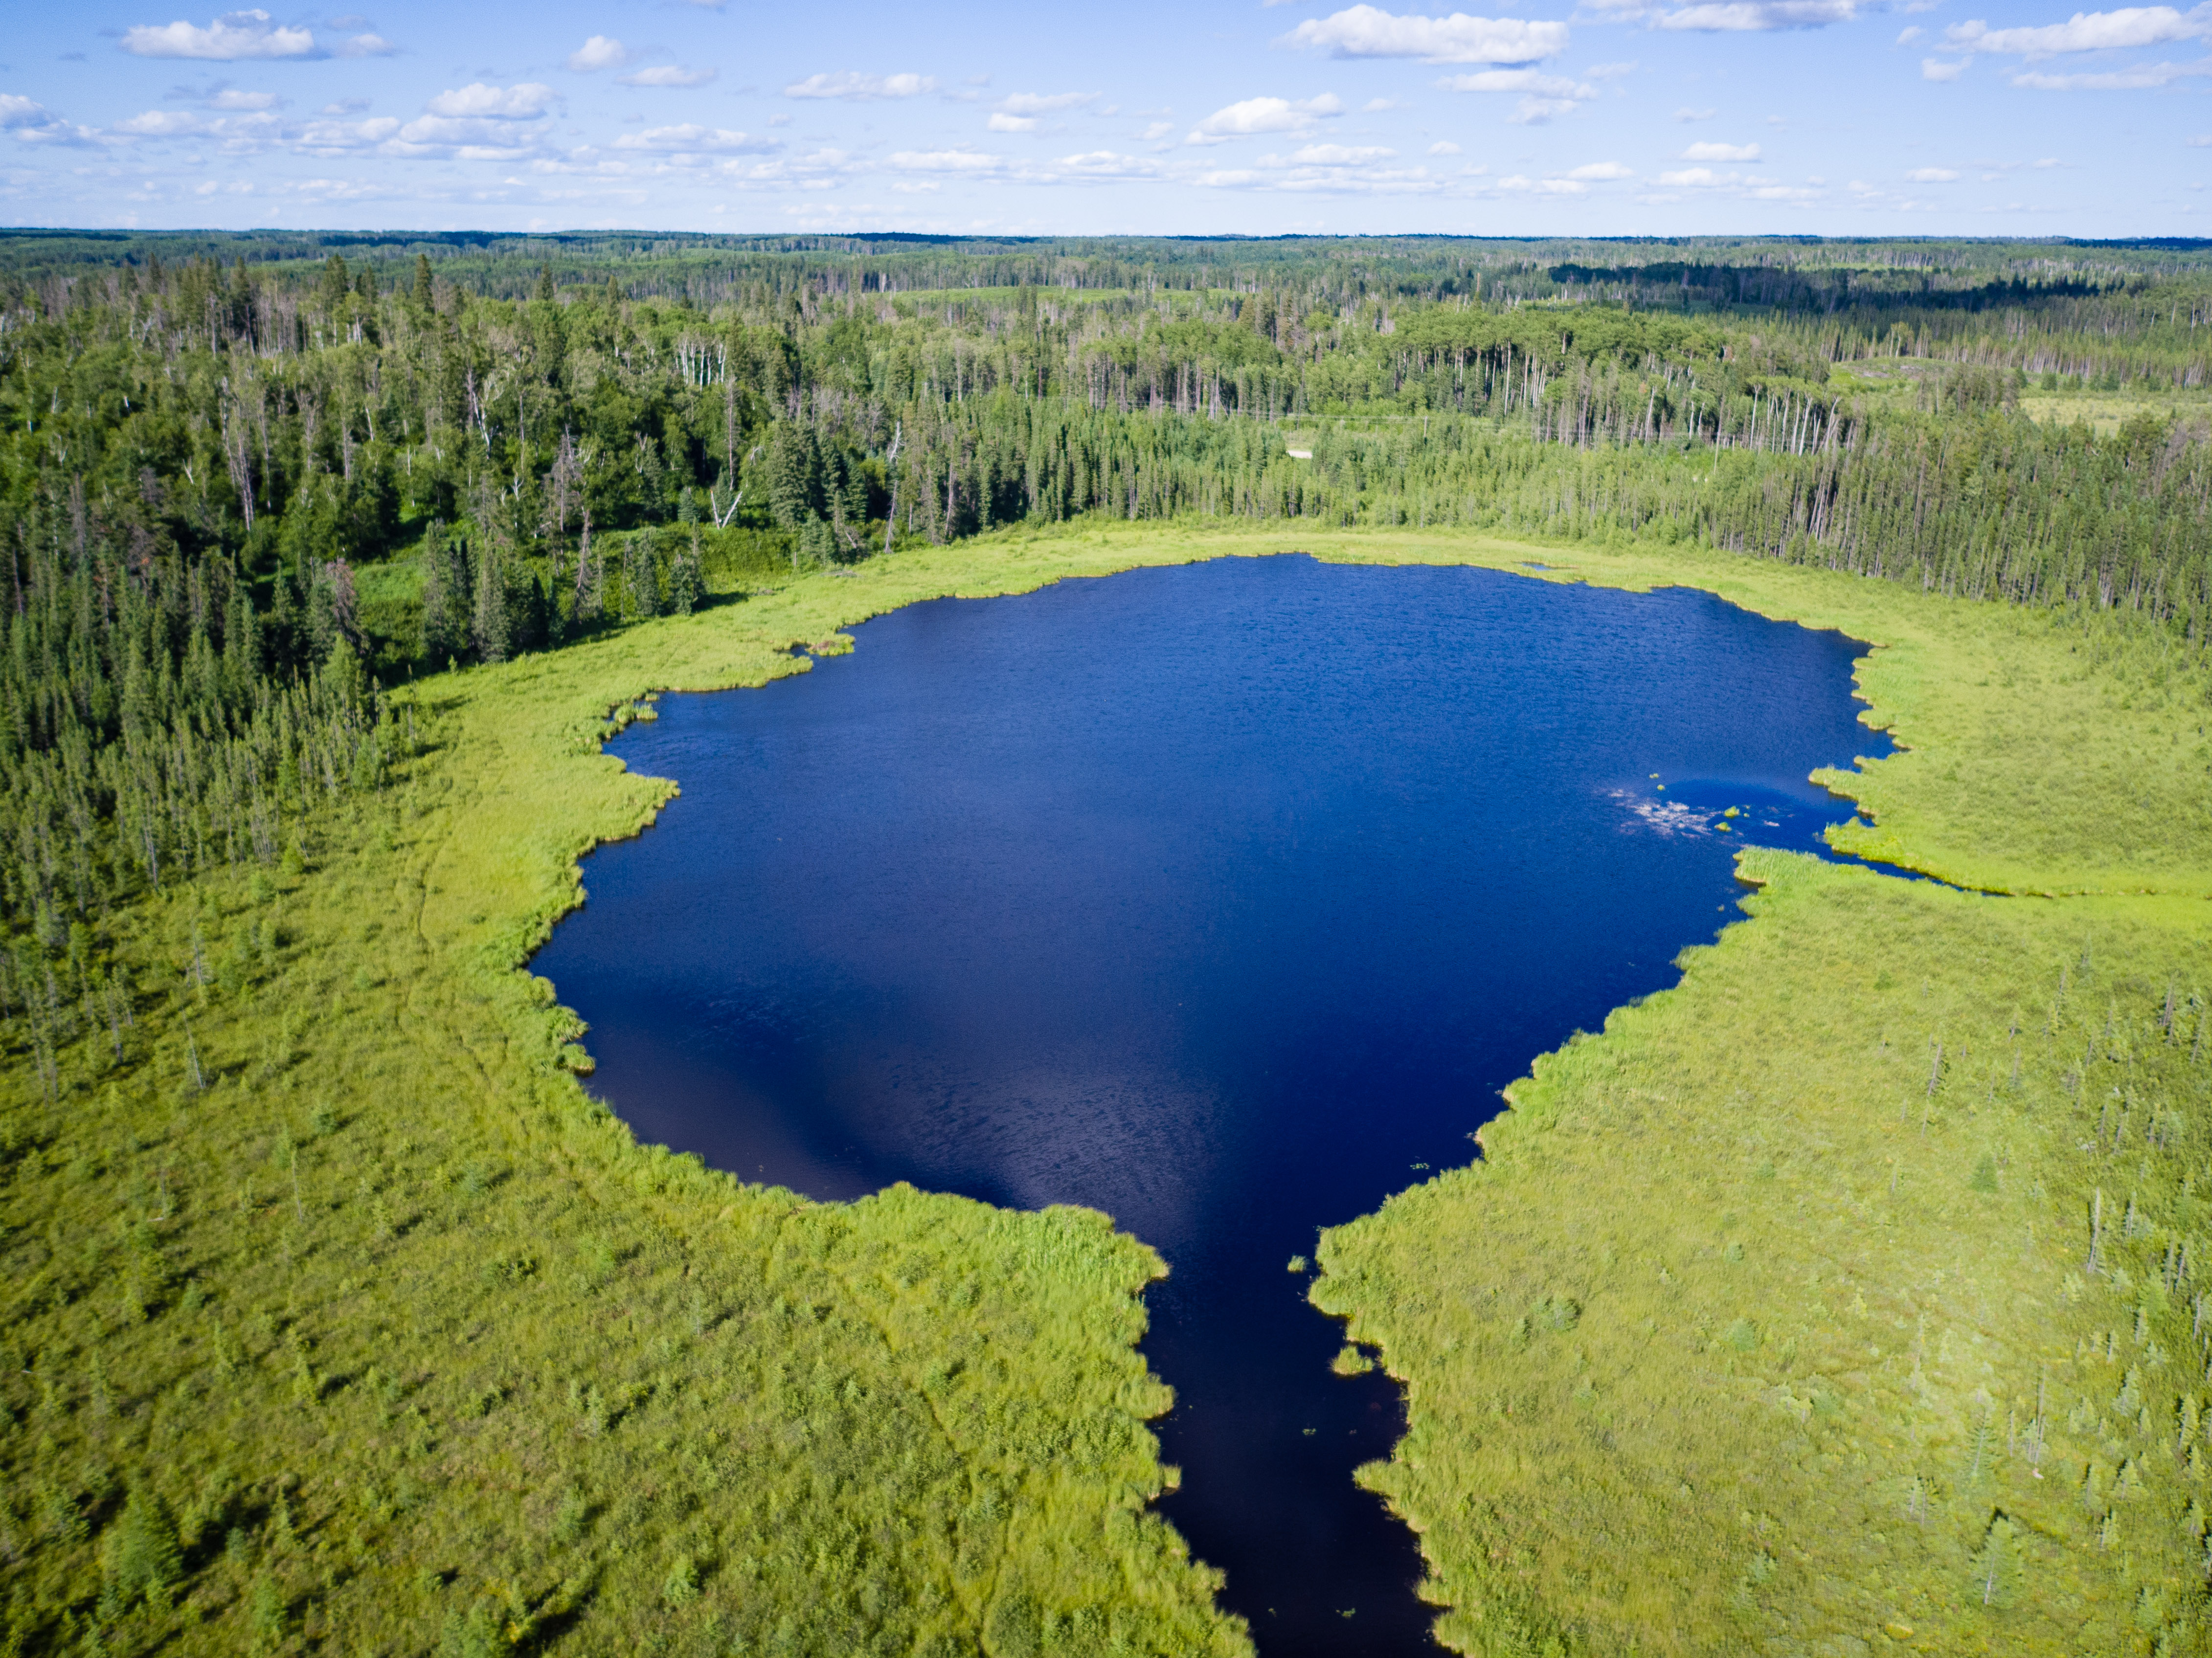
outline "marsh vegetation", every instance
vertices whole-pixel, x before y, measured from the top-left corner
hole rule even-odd
[[[1753,856],[1754,919],[1688,961],[1685,981],[1538,1065],[1474,1169],[1442,1175],[1323,1243],[1316,1294],[1410,1390],[1411,1437],[1370,1479],[1420,1525],[1447,1638],[1470,1652],[1894,1640],[1938,1649],[2188,1650],[2203,1643],[2203,1008],[2207,884],[2205,276],[2185,250],[1717,244],[1704,252],[1423,243],[870,247],[861,244],[13,237],[1,280],[0,919],[5,919],[0,1595],[16,1650],[1243,1651],[1249,1638],[1148,1503],[1167,1479],[1146,1423],[1166,1401],[1133,1351],[1156,1257],[1092,1215],[1009,1213],[908,1192],[824,1208],[639,1145],[576,1085],[578,1025],[520,966],[576,892],[574,859],[666,798],[598,752],[653,689],[757,683],[896,604],[1239,550],[1547,567],[1540,579],[1688,583],[1878,642],[1863,682],[1905,750],[1838,780],[1868,811],[1844,845],[2023,902]],[[2130,399],[2123,420],[2035,421],[2036,397]]]

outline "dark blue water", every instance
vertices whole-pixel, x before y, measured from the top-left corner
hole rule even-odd
[[[1855,722],[1849,641],[1756,617],[1694,592],[1628,595],[1466,568],[1340,567],[1283,556],[1139,571],[1000,599],[926,603],[865,624],[853,653],[762,689],[672,698],[614,745],[632,768],[681,780],[658,827],[589,858],[589,906],[562,925],[535,964],[591,1024],[597,1088],[638,1132],[745,1176],[837,1199],[902,1180],[1007,1205],[1090,1204],[1163,1252],[1173,1276],[1150,1291],[1149,1360],[1178,1394],[1160,1435],[1185,1484],[1163,1503],[1269,1655],[1431,1653],[1413,1537],[1350,1479],[1356,1463],[1389,1454],[1402,1414],[1388,1381],[1328,1373],[1341,1330],[1307,1306],[1285,1260],[1396,1190],[1474,1155],[1468,1140],[1534,1057],[1623,1002],[1675,981],[1674,954],[1736,917],[1731,853],[1743,839],[1801,847],[1844,815],[1805,774],[1887,746]]]

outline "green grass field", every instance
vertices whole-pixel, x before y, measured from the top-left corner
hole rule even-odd
[[[599,751],[650,691],[763,683],[866,616],[940,593],[998,593],[1146,564],[1301,548],[1333,559],[1519,564],[1530,547],[1457,536],[1220,534],[1190,526],[1087,525],[917,550],[404,691],[419,741],[391,783],[313,821],[303,872],[214,876],[139,906],[82,953],[53,1087],[17,1064],[1,1112],[9,1296],[0,1638],[28,1651],[1242,1653],[1248,1640],[1148,1503],[1166,1478],[1144,1423],[1167,1402],[1133,1350],[1156,1256],[1090,1213],[1012,1214],[900,1190],[852,1206],[812,1205],[640,1146],[576,1085],[580,1029],[523,963],[579,893],[578,854],[641,824],[671,791]],[[1541,549],[1554,580],[1695,586],[1880,643],[1861,675],[1870,712],[1907,750],[1843,780],[1875,813],[1866,847],[1972,885],[2074,897],[1983,897],[1765,856],[1753,919],[1692,959],[1686,981],[1540,1065],[1476,1169],[1444,1175],[1325,1240],[1316,1295],[1410,1388],[1413,1434],[1373,1479],[1421,1529],[1449,1637],[1466,1650],[1856,1650],[1851,1641],[2098,1653],[2195,1638],[2203,1363],[2191,1334],[2200,1121],[2201,902],[2212,872],[2201,671],[2146,633],[1692,550]]]

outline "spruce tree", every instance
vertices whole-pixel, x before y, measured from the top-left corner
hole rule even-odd
[[[634,535],[625,547],[624,575],[630,617],[645,620],[659,615],[660,607],[657,556],[652,531],[648,529]]]
[[[448,537],[442,524],[434,519],[424,537],[422,552],[423,579],[421,654],[429,667],[441,667],[468,648],[468,633],[464,606],[469,589],[460,544]]]

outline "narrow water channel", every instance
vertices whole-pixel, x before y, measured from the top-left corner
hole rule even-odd
[[[864,624],[854,653],[761,689],[670,698],[614,745],[632,769],[679,779],[684,793],[648,833],[587,859],[588,905],[561,925],[535,964],[590,1023],[596,1089],[646,1139],[822,1199],[850,1198],[902,1179],[1006,1205],[1088,1204],[1164,1254],[1172,1275],[1149,1292],[1148,1359],[1178,1398],[1158,1431],[1184,1482],[1163,1504],[1271,1657],[1432,1653],[1413,1539],[1352,1480],[1358,1463],[1388,1455],[1402,1419],[1391,1383],[1330,1374],[1341,1330],[1308,1306],[1289,1258],[1313,1254],[1316,1232],[1474,1152],[1468,1140],[1534,1056],[1677,977],[1673,957],[1737,917],[1730,853],[1743,839],[1802,847],[1847,812],[1804,780],[1810,769],[1888,750],[1855,720],[1850,641],[1759,618],[1695,592],[1620,594],[1467,568],[1341,567],[1289,556],[1144,570],[998,599],[925,603]]]

